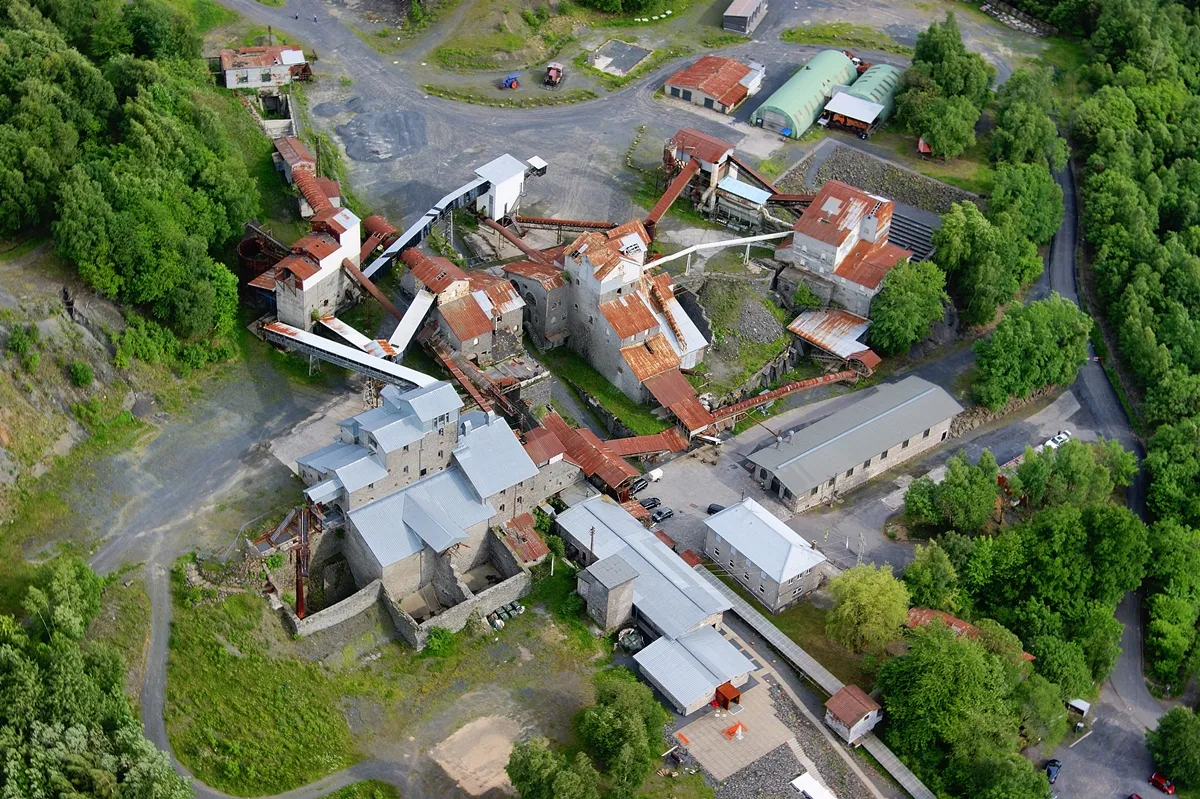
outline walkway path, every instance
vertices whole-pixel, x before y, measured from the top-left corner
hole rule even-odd
[[[743,619],[797,669],[832,696],[845,685],[816,661],[747,602],[701,565],[694,569],[730,602],[734,613]],[[878,739],[872,734],[863,738],[863,745],[889,773],[916,799],[936,799],[935,795]]]

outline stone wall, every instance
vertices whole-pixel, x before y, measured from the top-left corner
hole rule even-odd
[[[521,574],[524,570],[520,562],[503,537],[497,532],[493,531],[487,538],[486,542],[490,562],[505,579]]]
[[[464,628],[472,615],[484,617],[501,606],[525,596],[531,588],[531,577],[523,572],[495,585],[476,595],[471,599],[446,610],[434,617],[419,625],[419,632],[420,647],[423,647],[425,638],[432,627],[441,627],[456,632]]]
[[[431,558],[432,566],[432,584],[438,600],[445,607],[457,606],[467,601],[471,597],[471,592],[462,581],[461,576],[455,567],[452,558],[446,555]]]
[[[398,601],[386,588],[382,586],[380,595],[381,603],[391,619],[398,635],[415,649],[419,650],[424,647],[425,639],[420,627],[413,617],[401,608]]]
[[[374,605],[384,595],[382,581],[374,580],[362,589],[341,602],[299,620],[291,607],[284,603],[282,611],[284,624],[293,635],[306,636],[324,630],[351,619]]]

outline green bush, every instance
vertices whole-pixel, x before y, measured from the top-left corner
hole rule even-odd
[[[32,373],[36,370],[40,362],[40,354],[36,351],[29,351],[24,354],[21,359],[22,366],[26,372]]]
[[[797,286],[791,299],[794,310],[814,309],[819,308],[823,305],[821,301],[807,284],[801,281]]]
[[[85,361],[79,360],[75,360],[70,365],[69,369],[72,381],[77,387],[86,387],[91,385],[94,381],[94,373],[90,364]]]
[[[426,641],[425,653],[432,657],[444,658],[454,654],[457,642],[454,634],[449,629],[438,627],[433,627],[428,634]]]
[[[8,349],[17,354],[23,356],[36,346],[40,339],[40,332],[36,325],[23,326],[18,324],[13,326],[9,333],[9,337],[7,345]]]
[[[269,570],[276,570],[283,566],[285,561],[285,556],[279,551],[268,556],[265,560],[266,565]]]

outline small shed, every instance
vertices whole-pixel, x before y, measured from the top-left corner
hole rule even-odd
[[[768,7],[767,0],[733,0],[723,14],[723,28],[728,31],[746,34],[751,34],[765,16]]]
[[[882,719],[881,706],[861,689],[857,685],[849,684],[837,691],[825,704],[826,708],[825,723],[847,742],[853,744],[869,733]]]

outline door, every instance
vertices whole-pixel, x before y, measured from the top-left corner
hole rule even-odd
[[[714,103],[711,97],[704,100],[704,107],[710,109],[714,109]]]

